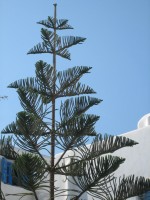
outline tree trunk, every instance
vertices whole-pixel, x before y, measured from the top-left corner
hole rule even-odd
[[[56,8],[57,4],[54,4],[54,45],[53,62],[54,71],[53,84],[54,84],[53,87],[53,91],[52,108],[52,126],[51,143],[51,154],[50,163],[52,171],[51,170],[50,177],[50,200],[54,200],[54,174],[55,170],[54,172],[55,158],[55,89],[56,85],[55,87],[56,81]]]

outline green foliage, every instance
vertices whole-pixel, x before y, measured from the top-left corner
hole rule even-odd
[[[19,186],[21,186],[27,190],[34,192],[40,188],[41,188],[41,185],[46,181],[43,179],[47,178],[45,176],[45,168],[46,170],[45,164],[41,158],[39,156],[27,153],[24,153],[16,159],[13,166],[13,170],[17,171],[16,172],[16,182],[17,182]]]
[[[59,19],[61,20],[56,19],[56,28],[55,26],[55,22],[53,17],[48,16],[48,19],[47,20],[43,20],[37,23],[43,25],[48,28],[54,29],[54,26],[57,30],[72,29],[74,28],[72,27],[68,24],[68,20],[66,19]]]
[[[116,177],[111,181],[111,185],[109,181],[106,188],[109,188],[109,199],[113,199],[118,200],[122,199],[123,200],[130,198],[128,197],[133,197],[138,196],[148,191],[150,187],[150,183],[149,179],[145,179],[144,177],[136,177],[133,175],[132,175],[128,177],[120,177],[118,181]]]
[[[12,136],[8,136],[6,139],[5,136],[3,136],[1,137],[0,150],[0,155],[2,155],[6,158],[9,159],[14,160],[18,157],[18,153],[14,150],[14,146],[12,144],[12,140],[13,140]]]

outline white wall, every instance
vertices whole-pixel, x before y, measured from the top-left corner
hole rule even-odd
[[[123,174],[121,173],[125,173],[127,175],[135,174],[137,176],[143,176],[147,178],[150,178],[150,158],[149,154],[150,150],[150,126],[149,126],[129,132],[122,135],[124,136],[134,140],[140,144],[138,144],[132,147],[126,147],[122,149],[118,150],[114,153],[115,155],[120,156],[126,158],[126,161],[121,165],[117,171],[116,175],[119,176]]]

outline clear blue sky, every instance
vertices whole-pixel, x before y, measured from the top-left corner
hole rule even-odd
[[[72,60],[68,61],[58,58],[58,69],[62,70],[70,67],[83,65],[92,66],[91,74],[86,75],[83,82],[88,84],[97,91],[97,97],[103,99],[103,102],[98,106],[90,110],[90,113],[95,113],[101,116],[100,120],[96,126],[97,131],[102,133],[115,134],[113,135],[124,133],[136,129],[138,120],[144,115],[150,112],[150,0],[71,0],[57,0],[58,18],[67,18],[75,30],[63,31],[63,35],[69,35],[82,36],[87,38],[86,43],[70,48]],[[27,51],[40,41],[40,30],[41,26],[36,24],[39,20],[46,19],[48,15],[53,17],[53,5],[54,1],[50,0],[1,0],[0,3],[0,64],[0,95],[7,95],[9,99],[0,101],[0,130],[14,120],[17,112],[21,110],[17,94],[14,89],[7,89],[7,85],[16,80],[23,78],[34,76],[34,65],[36,61],[42,59],[52,64],[52,57],[48,55],[26,55]]]

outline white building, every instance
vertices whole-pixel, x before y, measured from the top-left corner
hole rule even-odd
[[[139,120],[137,127],[137,129],[126,133],[121,135],[134,140],[135,141],[139,143],[139,144],[132,147],[126,147],[116,151],[114,154],[121,157],[126,158],[126,160],[119,168],[116,172],[115,175],[118,177],[123,175],[124,174],[127,176],[134,174],[136,176],[144,176],[145,178],[149,178],[150,176],[150,158],[149,154],[150,148],[150,114],[147,114]],[[2,181],[2,189],[4,193],[5,194],[24,193],[25,190],[19,187],[13,186],[8,184],[4,184]],[[61,178],[60,185],[63,184],[63,187],[68,188],[69,186],[68,182],[62,179],[64,178],[58,177],[59,181]],[[46,194],[39,192],[40,199],[43,200],[47,200]],[[9,200],[17,200],[21,197],[11,196],[7,196],[6,199]],[[30,196],[25,197],[21,199],[23,200],[33,200],[34,198]],[[91,200],[92,198],[85,194],[82,198],[82,199]],[[65,197],[61,197],[60,200],[66,199]],[[144,198],[146,199],[150,199],[150,198]],[[138,197],[135,198],[138,199]]]

